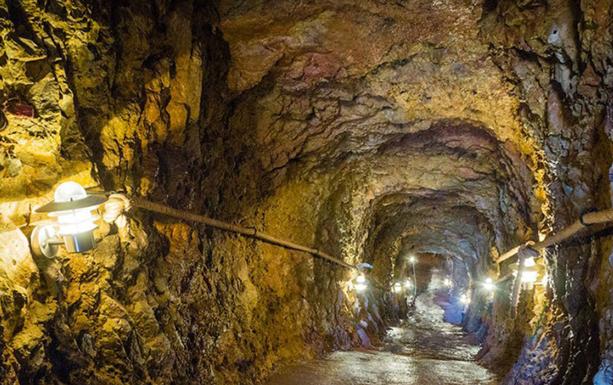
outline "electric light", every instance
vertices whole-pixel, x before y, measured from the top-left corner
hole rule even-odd
[[[366,278],[363,274],[359,274],[355,279],[355,283],[353,285],[354,290],[358,293],[360,293],[364,292],[367,288],[368,287]]]
[[[409,262],[413,264],[415,264],[417,260],[415,256],[413,255],[412,254],[409,258]]]
[[[537,281],[538,277],[538,271],[536,268],[536,263],[533,257],[523,259],[523,267],[522,273],[520,279],[521,283],[533,284]],[[516,277],[518,270],[516,270],[513,273]],[[518,269],[518,264],[513,265]]]
[[[532,267],[536,266],[536,263],[533,257],[529,257],[524,259],[524,267]]]
[[[538,272],[535,270],[529,270],[527,271],[523,271],[521,278],[521,282],[523,283],[527,283],[532,284],[536,282],[538,277]]]
[[[460,302],[465,305],[466,305],[470,303],[470,299],[466,293],[463,293],[460,297]]]
[[[397,294],[401,292],[402,290],[402,285],[398,282],[397,282],[393,285],[392,290],[393,292]]]
[[[494,291],[496,287],[492,279],[488,277],[483,283],[482,285],[484,289],[490,292]]]
[[[367,284],[365,283],[356,283],[354,286],[354,288],[357,293],[361,293],[365,291],[367,288]]]
[[[404,287],[407,289],[410,289],[412,286],[412,281],[410,279],[406,279],[404,283]]]
[[[59,185],[54,194],[54,201],[39,208],[34,212],[45,213],[50,217],[55,219],[54,223],[37,226],[32,233],[32,247],[35,254],[53,258],[57,253],[58,246],[63,244],[68,252],[84,252],[90,250],[96,246],[93,231],[97,226],[95,222],[99,217],[91,213],[107,200],[106,196],[89,195],[81,185],[75,182],[67,182]]]

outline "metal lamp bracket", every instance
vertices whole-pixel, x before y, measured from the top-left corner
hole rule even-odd
[[[31,243],[32,249],[35,255],[40,257],[53,258],[57,256],[59,250],[59,246],[64,243],[59,236],[55,225],[51,224],[43,224],[35,227],[32,232],[31,237]]]

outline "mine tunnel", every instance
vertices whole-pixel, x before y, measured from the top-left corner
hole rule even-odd
[[[611,168],[613,129],[613,0],[0,0],[0,385],[62,385],[234,385],[613,385],[613,283]]]

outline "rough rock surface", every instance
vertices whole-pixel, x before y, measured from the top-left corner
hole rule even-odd
[[[497,257],[509,248],[564,227],[587,209],[611,207],[609,173],[613,135],[613,27],[612,0],[559,1],[369,0],[264,1],[138,0],[128,2],[0,0],[0,352],[0,384],[256,383],[281,363],[376,341],[385,327],[386,302],[381,299],[391,283],[411,274],[405,257],[412,253],[434,265],[442,261],[453,280],[456,298],[471,289],[472,301],[463,325],[484,340],[481,362],[507,375],[506,384],[573,384],[606,383],[613,377],[613,299],[609,234],[605,232],[548,251],[544,260],[549,276],[548,286],[522,292],[519,315],[511,318],[508,294],[497,294],[492,307],[477,285],[486,275],[495,276]],[[357,298],[348,283],[352,273],[300,253],[137,210],[98,230],[99,246],[91,253],[61,255],[52,261],[33,257],[25,236],[42,217],[31,210],[52,197],[54,187],[69,179],[98,190],[119,191],[268,232],[334,254],[350,263],[372,262],[372,291]],[[417,282],[427,282],[428,269],[421,269]]]

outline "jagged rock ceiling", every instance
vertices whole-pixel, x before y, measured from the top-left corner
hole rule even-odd
[[[371,218],[376,216],[379,228],[387,221],[420,227],[419,217],[407,222],[399,219],[412,213],[403,206],[419,210],[420,200],[429,199],[424,205],[448,207],[466,205],[472,207],[475,215],[484,215],[496,231],[498,248],[507,247],[518,239],[529,238],[542,218],[546,198],[537,171],[541,149],[527,136],[518,112],[520,100],[507,76],[492,60],[487,43],[480,35],[479,23],[483,7],[481,3],[455,2],[311,2],[239,3],[227,1],[220,4],[220,25],[232,56],[227,80],[230,91],[243,95],[230,123],[237,126],[249,123],[256,128],[251,137],[255,160],[274,182],[291,172],[290,177],[331,173],[357,182],[350,194],[356,226],[374,238]],[[449,220],[432,235],[440,243],[448,242],[444,234],[463,223]],[[382,211],[380,203],[393,194],[395,205]],[[350,243],[365,236],[356,233]]]

